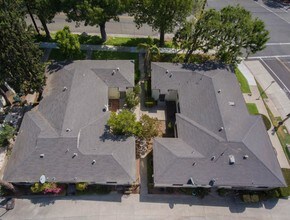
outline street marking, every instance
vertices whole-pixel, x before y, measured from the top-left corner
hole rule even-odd
[[[290,45],[290,43],[266,43],[265,45],[269,46],[276,45]]]
[[[287,87],[283,82],[276,74],[269,66],[264,60],[260,58],[260,61],[271,71],[280,82],[284,87],[287,91],[289,94],[290,92],[290,91]]]
[[[290,74],[290,69],[289,68],[285,63],[280,60],[281,59],[277,57],[276,60],[277,58],[278,62],[280,62],[288,71]]]
[[[263,5],[257,2],[254,2],[257,4],[269,11],[277,16],[281,19],[283,20],[289,24],[290,24],[289,22],[275,12],[269,9]]]
[[[282,58],[290,58],[290,55],[274,55],[272,56],[261,56],[249,57],[246,59],[260,59],[275,58],[279,58],[277,57]]]

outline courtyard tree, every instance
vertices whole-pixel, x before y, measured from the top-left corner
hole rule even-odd
[[[257,18],[252,18],[251,13],[240,6],[228,6],[219,11],[211,9],[203,13],[198,20],[192,20],[191,22],[187,22],[175,35],[174,40],[175,45],[182,49],[186,50],[185,62],[189,62],[189,58],[196,50],[200,50],[206,53],[211,49],[217,59],[225,63],[235,64],[235,63],[239,62],[239,57],[243,56],[244,51],[246,57],[264,49],[265,45],[269,38],[269,33],[265,28],[265,23]]]
[[[78,36],[72,34],[68,26],[64,26],[63,30],[57,32],[55,38],[61,51],[66,57],[67,58],[72,58],[80,54],[80,43],[78,37]]]
[[[13,184],[8,182],[1,179],[0,180],[0,186],[1,186],[10,191],[13,193],[16,193],[16,189]]]
[[[159,123],[157,118],[152,118],[149,116],[145,114],[143,114],[140,119],[140,122],[142,127],[140,135],[140,138],[148,140],[157,136],[158,136],[159,130]]]
[[[25,22],[23,12],[19,3],[19,1],[8,0],[4,1],[0,1],[0,55],[0,71],[1,75],[0,80],[0,87],[4,85],[6,81],[16,92],[24,94],[41,91],[45,83],[44,66],[40,61],[42,53],[38,47],[39,46],[34,44],[32,36],[33,32],[28,29]]]
[[[110,128],[113,134],[118,135],[126,135],[130,136],[135,135],[140,133],[141,127],[140,122],[139,124],[136,120],[136,115],[128,110],[123,110],[118,114],[117,114],[114,112],[112,112],[108,121],[107,124]]]
[[[67,15],[69,21],[74,21],[78,23],[83,21],[85,25],[95,26],[99,26],[102,39],[103,42],[107,40],[106,28],[106,23],[112,19],[115,21],[119,21],[119,16],[125,12],[127,4],[126,5],[127,0],[87,0],[83,1],[75,0],[64,0],[64,11]]]
[[[130,15],[134,16],[134,20],[136,24],[139,29],[143,24],[147,24],[152,27],[153,30],[158,30],[160,34],[160,46],[164,46],[165,33],[171,33],[175,27],[181,24],[185,21],[188,16],[190,16],[193,10],[193,7],[196,1],[188,0],[131,0],[131,6],[129,12]]]
[[[46,36],[49,40],[51,38],[50,33],[47,26],[47,23],[51,23],[56,14],[57,13],[61,11],[61,5],[62,0],[25,0],[26,7],[29,14],[35,14],[39,19],[41,23],[46,34]],[[37,28],[36,26],[36,30],[38,30]],[[31,16],[33,19],[32,15]]]

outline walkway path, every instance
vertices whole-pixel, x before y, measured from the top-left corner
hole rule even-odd
[[[251,92],[251,96],[247,94],[243,94],[245,99],[246,103],[255,103],[258,109],[259,113],[263,114],[270,118],[262,98],[256,99],[261,96],[257,86],[257,85],[252,74],[251,73],[250,69],[248,69],[248,67],[243,64],[242,63],[242,68],[241,65],[238,67],[243,74],[248,80],[250,87]],[[273,147],[274,147],[277,154],[277,157],[281,168],[290,168],[290,166],[287,159],[280,142],[275,132],[273,132],[274,127],[272,125],[271,129],[268,130],[268,134],[272,143]],[[269,101],[270,100],[268,100],[267,105]]]

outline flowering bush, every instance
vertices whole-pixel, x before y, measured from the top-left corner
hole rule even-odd
[[[36,183],[31,187],[31,191],[34,193],[38,193],[43,192],[45,194],[51,193],[56,194],[58,194],[62,192],[63,190],[63,186],[59,186],[55,183],[46,183],[42,184],[38,183]]]
[[[86,189],[88,185],[88,183],[76,183],[76,190],[80,191],[84,191]]]

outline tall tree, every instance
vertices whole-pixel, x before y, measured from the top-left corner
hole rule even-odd
[[[212,9],[207,11],[202,14],[200,18],[196,21],[187,22],[175,35],[174,40],[175,45],[182,49],[186,50],[185,62],[189,62],[189,59],[192,53],[197,50],[201,50],[206,53],[212,49],[216,58],[223,62],[234,64],[239,62],[239,57],[245,55],[246,57],[264,49],[265,45],[269,38],[269,33],[265,28],[263,21],[252,17],[250,13],[240,6],[228,6],[219,11]]]
[[[41,90],[45,82],[44,70],[44,66],[40,61],[42,53],[38,47],[38,45],[35,45],[32,38],[32,32],[27,29],[24,17],[24,13],[20,11],[21,7],[18,0],[4,0],[0,2],[0,75],[1,73],[0,82],[0,87],[4,85],[6,81],[16,92],[19,92],[25,94]]]
[[[84,1],[76,0],[65,0],[64,6],[64,10],[67,15],[69,21],[75,21],[78,23],[84,21],[85,25],[95,26],[95,25],[100,27],[100,31],[103,42],[107,40],[106,28],[105,30],[106,23],[112,19],[115,21],[120,21],[118,16],[125,12],[127,0],[82,0]]]
[[[27,9],[28,12],[36,15],[39,19],[41,23],[46,34],[46,36],[49,40],[51,38],[50,33],[46,24],[52,22],[53,18],[55,17],[56,13],[60,12],[62,3],[61,5],[62,0],[25,0],[26,5]]]
[[[192,19],[192,21],[185,23],[182,28],[177,31],[173,39],[174,44],[176,47],[186,51],[185,58],[185,63],[189,62],[191,54],[197,50],[200,50],[205,53],[212,49],[216,46],[216,41],[217,33],[219,33],[220,25],[220,18],[219,14],[216,10],[212,9],[205,12],[198,20]]]
[[[144,69],[146,74],[149,74],[151,67],[151,60],[153,55],[159,55],[160,53],[160,51],[158,47],[154,42],[154,40],[150,37],[149,36],[146,43],[141,43],[138,45],[138,49],[140,50],[144,50],[145,51],[144,64]]]
[[[152,27],[153,30],[158,30],[160,33],[160,46],[164,46],[164,41],[165,33],[169,33],[173,31],[175,27],[183,23],[186,19],[193,11],[193,7],[196,2],[191,0],[130,0],[132,1],[129,14],[134,16],[134,19],[137,25],[137,27],[141,27],[145,23]]]

